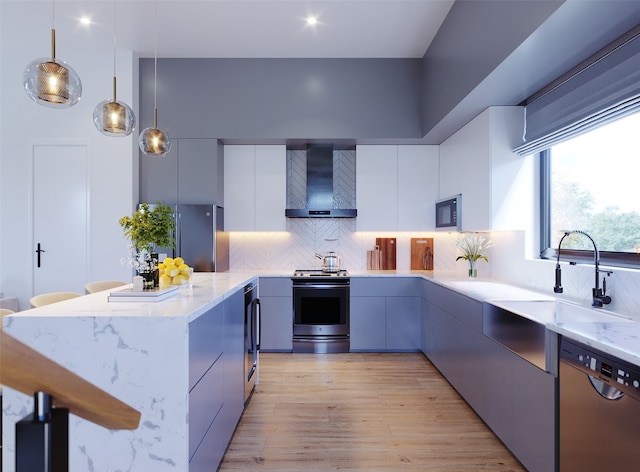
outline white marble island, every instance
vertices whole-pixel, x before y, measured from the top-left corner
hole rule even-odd
[[[140,426],[134,431],[111,431],[70,414],[69,423],[69,471],[173,471],[200,470],[199,465],[216,458],[204,457],[213,449],[206,438],[214,423],[224,416],[225,434],[234,432],[231,423],[241,414],[243,399],[243,286],[257,279],[252,274],[224,273],[195,273],[192,287],[179,289],[176,295],[161,302],[107,302],[109,290],[4,317],[3,322],[5,332],[141,412]],[[3,391],[3,471],[15,471],[15,423],[33,411],[31,397],[5,387]],[[202,414],[203,405],[214,411]],[[229,398],[240,390],[239,398]],[[225,402],[234,408],[222,408]],[[227,383],[232,390],[222,388]]]

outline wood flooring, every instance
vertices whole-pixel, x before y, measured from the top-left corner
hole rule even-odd
[[[379,471],[526,471],[422,353],[306,354],[261,353],[259,383],[239,423],[219,470],[224,471]]]

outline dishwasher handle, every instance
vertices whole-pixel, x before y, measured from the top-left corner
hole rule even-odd
[[[588,374],[587,375],[588,379],[592,386],[601,397],[607,400],[614,401],[619,400],[625,396],[625,393],[610,385]]]

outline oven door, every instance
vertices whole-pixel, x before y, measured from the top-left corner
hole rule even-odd
[[[349,336],[349,280],[334,281],[330,280],[320,281],[311,280],[298,282],[294,280],[293,287],[294,319],[293,336]]]

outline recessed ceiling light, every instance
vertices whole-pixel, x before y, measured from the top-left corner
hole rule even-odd
[[[92,22],[91,18],[89,17],[84,16],[79,19],[80,23],[84,26],[89,26]]]
[[[318,18],[314,16],[308,16],[306,19],[306,24],[309,26],[314,26],[318,24]]]

